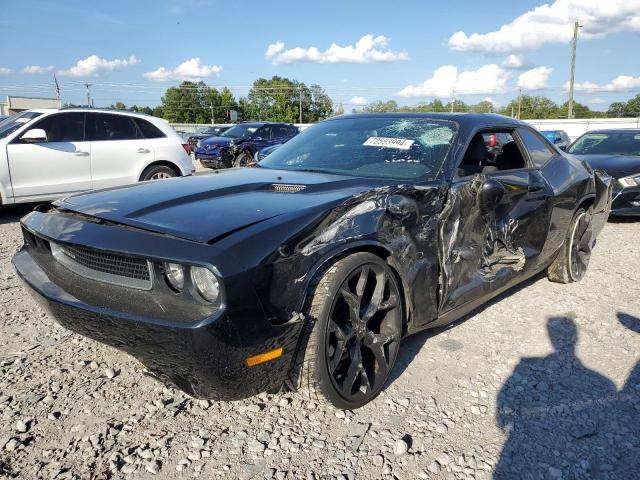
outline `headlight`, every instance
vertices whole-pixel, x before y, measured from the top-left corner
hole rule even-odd
[[[215,144],[209,144],[205,147],[209,150],[212,150],[216,148],[218,146]]]
[[[220,284],[215,274],[206,268],[200,267],[191,267],[191,279],[196,288],[197,292],[207,301],[212,303],[216,303],[220,296]]]
[[[196,146],[196,147],[201,148],[202,146],[202,142],[201,140],[197,141]]]
[[[183,289],[184,285],[184,269],[182,265],[174,263],[163,263],[165,277],[169,285],[175,290],[179,292]]]
[[[640,174],[635,174],[637,175],[634,175],[618,179],[619,184],[624,188],[629,187],[633,187],[640,186]]]

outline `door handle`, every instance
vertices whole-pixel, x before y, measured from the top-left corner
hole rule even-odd
[[[150,150],[145,148],[140,148],[136,151],[139,153],[143,154],[150,153]]]
[[[81,157],[89,156],[90,154],[89,152],[83,151],[77,151],[73,153],[75,154],[73,155],[78,156],[83,156]]]

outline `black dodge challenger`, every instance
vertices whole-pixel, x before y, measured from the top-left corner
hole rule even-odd
[[[311,127],[272,153],[254,168],[227,170],[205,176],[154,182],[73,196],[37,209],[22,219],[24,246],[12,260],[20,276],[63,326],[132,354],[162,381],[171,382],[195,397],[233,400],[285,385],[302,389],[341,408],[354,409],[373,399],[383,387],[401,348],[401,338],[418,331],[449,323],[532,275],[545,270],[551,280],[565,283],[579,280],[584,275],[595,239],[609,215],[611,200],[611,177],[552,147],[547,140],[526,124],[502,116],[474,114],[361,114],[336,117]],[[488,155],[485,134],[501,134],[507,139],[499,155]]]

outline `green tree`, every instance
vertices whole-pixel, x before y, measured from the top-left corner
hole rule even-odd
[[[399,107],[396,101],[392,100],[386,102],[380,101],[373,102],[363,108],[362,111],[365,112],[383,113],[386,112],[395,112],[399,111]]]
[[[521,96],[520,101],[520,119],[541,119],[558,118],[557,112],[558,108],[557,104],[547,97],[541,96],[531,96],[526,94]],[[519,99],[517,98],[510,101],[507,106],[500,110],[499,113],[510,116],[512,115],[516,116],[518,112],[518,107]]]
[[[481,113],[493,113],[496,111],[492,102],[487,100],[483,100],[477,104],[470,107],[470,110],[474,112]]]
[[[640,117],[640,93],[626,102],[615,102],[611,104],[606,114],[611,117]]]
[[[110,108],[120,110],[127,110],[127,108],[125,104],[123,102],[119,101],[114,104],[111,105]]]
[[[170,122],[175,123],[200,123],[205,120],[203,100],[201,91],[196,83],[188,81],[184,81],[177,87],[171,87],[167,89],[161,100],[163,117]]]
[[[260,78],[255,81],[246,98],[241,103],[243,118],[277,121],[300,122],[300,110],[302,105],[302,123],[308,123],[317,121],[330,115],[333,109],[332,101],[320,86],[316,85],[308,87],[303,83],[283,77],[275,76],[270,79]]]
[[[345,112],[344,107],[342,103],[340,103],[334,113],[334,115],[338,116],[339,115],[343,115]]]
[[[596,116],[595,112],[591,111],[588,106],[582,104],[578,102],[574,101],[573,106],[573,112],[574,118],[580,119],[589,118],[593,118]],[[568,106],[569,102],[568,101],[563,104],[557,109],[555,117],[558,118],[568,118]]]

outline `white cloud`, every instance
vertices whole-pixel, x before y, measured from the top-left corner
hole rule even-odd
[[[592,104],[599,105],[604,104],[607,102],[603,99],[598,97],[588,100]]]
[[[517,86],[526,90],[538,90],[547,87],[547,81],[553,70],[552,68],[543,66],[531,69],[519,75],[517,84]]]
[[[550,4],[545,3],[519,16],[509,23],[501,26],[498,30],[486,33],[473,33],[469,35],[461,31],[454,33],[449,39],[448,44],[453,50],[498,53],[506,53],[538,49],[546,43],[565,43],[570,41],[573,35],[573,24],[577,19],[583,26],[579,34],[584,39],[600,38],[616,32],[627,31],[640,32],[640,0],[557,0]]]
[[[54,70],[54,66],[46,66],[46,67],[34,65],[33,66],[29,66],[25,67],[22,69],[22,73],[29,74],[44,74],[52,72]]]
[[[0,76],[8,75],[14,72],[13,71],[13,70],[9,68],[4,67],[0,67]]]
[[[57,73],[61,75],[80,77],[98,76],[98,75],[138,64],[139,60],[135,56],[131,56],[125,59],[119,59],[109,60],[101,58],[94,54],[82,60],[79,60],[76,65],[66,70],[59,70]]]
[[[607,84],[599,85],[595,83],[587,81],[583,82],[576,82],[574,85],[574,90],[579,91],[595,92],[600,91],[619,91],[630,90],[640,88],[640,77],[635,77],[624,75],[619,75]],[[569,86],[569,82],[564,83],[564,89],[568,90]]]
[[[173,69],[169,69],[161,67],[153,71],[145,73],[144,77],[154,81],[186,80],[197,81],[207,78],[213,75],[219,76],[223,69],[223,66],[213,65],[203,65],[200,58],[193,58],[185,61]]]
[[[434,73],[432,77],[417,85],[408,85],[396,94],[402,97],[418,97],[431,96],[449,98],[455,91],[455,95],[476,94],[488,94],[501,93],[505,91],[507,82],[511,74],[495,64],[481,66],[478,70],[459,71],[454,65],[441,66]]]
[[[483,101],[488,102],[495,106],[496,104],[496,103],[493,98],[486,96],[488,97],[483,98],[482,102]]]
[[[523,69],[528,67],[532,64],[522,55],[518,54],[509,54],[506,59],[502,62],[503,67],[511,69]]]
[[[390,39],[384,36],[376,36],[369,34],[359,39],[355,45],[340,46],[334,43],[326,50],[322,52],[316,47],[285,49],[285,43],[278,41],[269,45],[264,56],[275,65],[300,62],[325,63],[376,63],[409,60],[408,52],[404,51],[393,51],[386,48]]]
[[[351,98],[347,104],[359,106],[363,106],[368,104],[369,103],[367,99],[361,96],[355,96]]]

